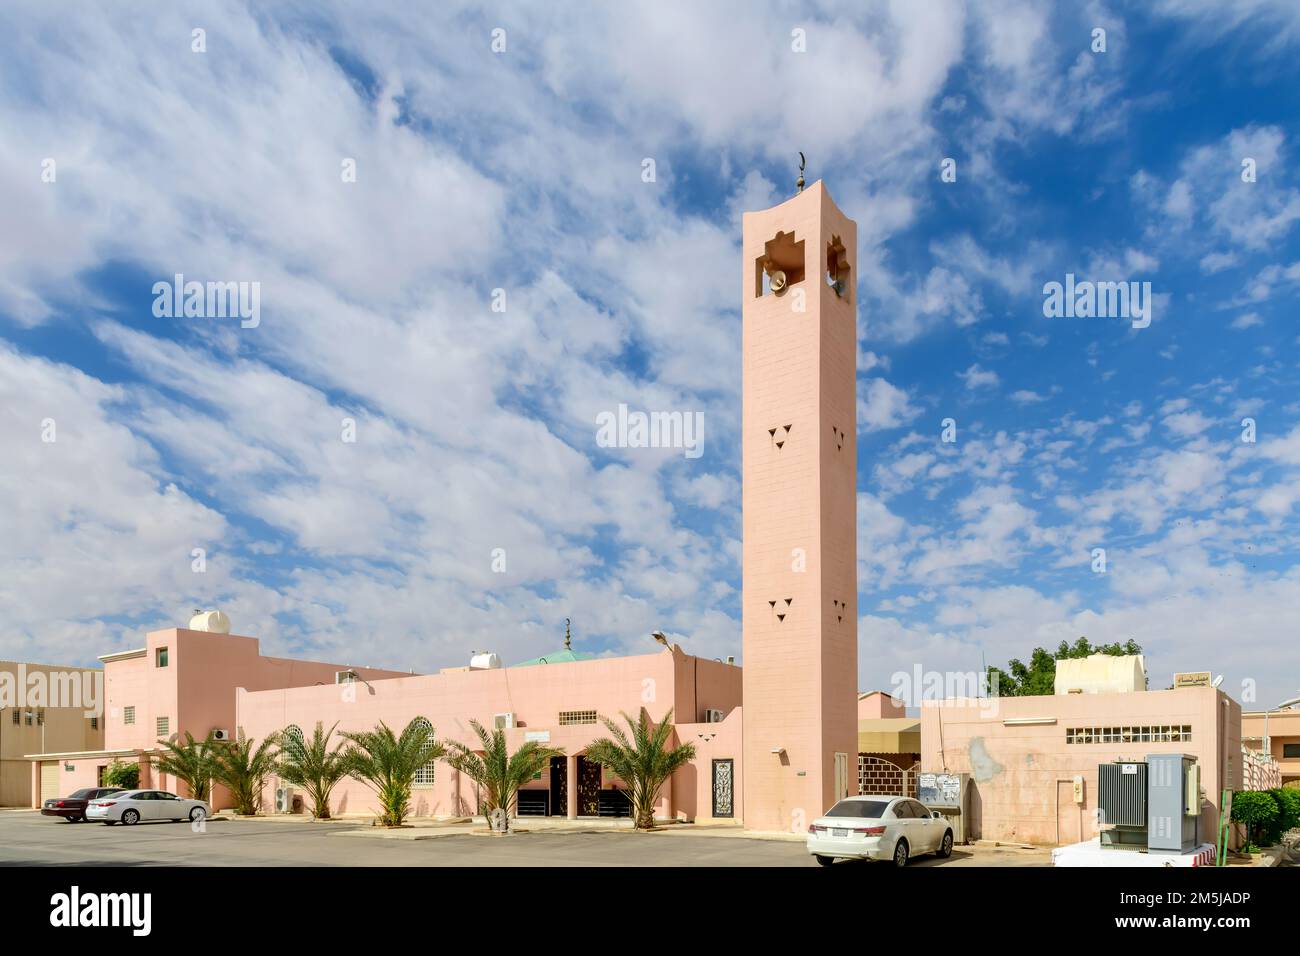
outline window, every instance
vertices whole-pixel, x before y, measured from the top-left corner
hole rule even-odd
[[[26,726],[33,726],[33,722],[34,716],[33,712],[29,710],[24,712],[24,722]]]
[[[300,747],[305,746],[305,740],[303,732],[299,726],[295,725],[290,725],[285,730],[285,736],[293,741]]]
[[[169,717],[158,717],[156,720],[156,735],[160,738],[164,738],[168,736],[169,732]]]
[[[431,760],[417,770],[413,782],[414,786],[433,786],[435,781],[435,760]],[[408,727],[412,730],[426,734],[428,743],[433,743],[432,733],[433,727],[425,717],[416,717]]]
[[[131,725],[135,723],[136,714],[136,710],[134,706],[126,706],[123,710],[123,722],[127,725]]]
[[[156,667],[160,668],[164,668],[168,666],[168,662],[169,656],[167,647],[160,647],[156,649]]]
[[[12,710],[12,723],[15,725],[19,725],[21,720],[20,713],[19,709],[16,708]]]
[[[44,709],[38,709],[36,712],[36,724],[40,726],[44,725],[45,721],[45,713]]]
[[[567,711],[559,713],[558,721],[561,726],[571,725],[594,724],[597,722],[597,715],[595,710],[583,710],[579,711]]]
[[[1283,743],[1283,758],[1300,758],[1300,743]]]
[[[1070,728],[1066,729],[1066,744],[1086,744],[1103,743],[1108,744],[1173,743],[1191,742],[1192,737],[1192,729],[1190,725],[1138,725],[1126,726]]]
[[[824,816],[830,817],[848,817],[874,819],[878,819],[882,817],[888,805],[888,801],[873,801],[850,799],[838,801]]]
[[[93,731],[98,729],[98,716],[93,716],[89,718],[90,722],[90,727]]]

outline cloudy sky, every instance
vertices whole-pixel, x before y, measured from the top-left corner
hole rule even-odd
[[[1295,302],[1300,276],[1299,7],[1281,2],[1040,3],[503,4],[488,12],[460,5],[312,3],[246,4],[5,4],[0,17],[0,657],[82,664],[213,605],[271,652],[421,670],[465,662],[472,649],[493,648],[509,662],[555,649],[571,616],[577,647],[601,654],[651,650],[656,627],[703,656],[739,655],[740,215],[791,195],[797,149],[859,227],[860,686],[887,686],[898,669],[968,670],[1080,636],[1142,643],[1158,687],[1176,670],[1212,669],[1247,703],[1272,704],[1300,686],[1300,400]],[[704,453],[599,446],[595,418],[618,407],[703,413]],[[1152,320],[1044,317],[1043,285],[1081,279],[1151,282]],[[153,285],[180,273],[190,280],[258,282],[261,319],[155,316]]]

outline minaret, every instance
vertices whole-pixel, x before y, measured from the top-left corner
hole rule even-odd
[[[799,832],[843,795],[857,794],[856,359],[856,224],[838,209],[821,181],[802,189],[798,193],[778,206],[743,216],[743,809],[747,829]]]

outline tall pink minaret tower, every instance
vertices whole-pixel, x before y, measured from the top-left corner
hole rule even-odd
[[[840,211],[820,180],[804,190],[801,173],[798,195],[774,207],[743,216],[743,813],[747,829],[800,831],[842,796],[857,792],[856,361],[856,224]]]

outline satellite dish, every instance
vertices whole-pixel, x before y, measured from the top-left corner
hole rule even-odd
[[[784,271],[778,269],[772,271],[769,276],[770,287],[774,293],[778,293],[784,290],[787,284],[787,277]]]
[[[1224,679],[1224,675],[1218,675],[1212,682],[1211,686],[1214,688],[1218,688],[1222,683]]]

